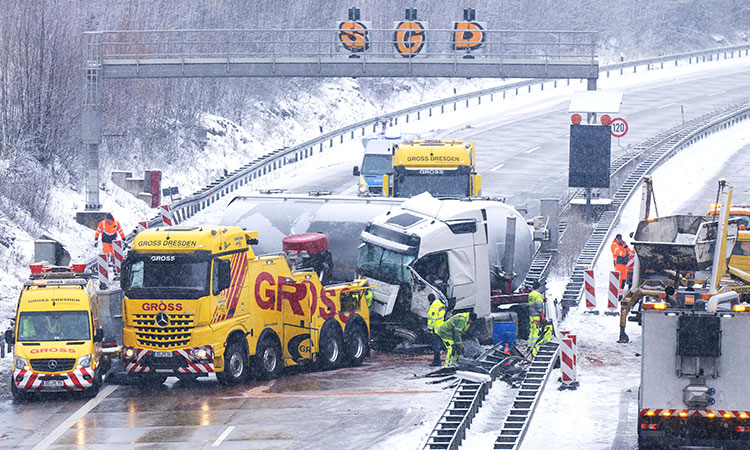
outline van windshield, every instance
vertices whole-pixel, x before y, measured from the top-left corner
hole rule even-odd
[[[383,175],[391,171],[392,163],[392,156],[389,154],[366,154],[363,159],[362,168],[362,175],[371,176]]]
[[[365,276],[391,284],[409,283],[410,279],[410,274],[408,267],[414,260],[414,256],[398,253],[369,243],[365,243],[360,247],[357,267],[357,271]]]
[[[86,340],[90,339],[90,328],[89,313],[86,311],[41,311],[37,312],[20,312],[17,337],[17,341],[63,341]]]

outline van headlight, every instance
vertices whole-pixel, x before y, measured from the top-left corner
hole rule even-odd
[[[14,366],[15,370],[19,370],[23,369],[28,370],[29,368],[28,363],[26,359],[18,356],[15,356],[14,361]]]
[[[208,353],[205,349],[201,348],[195,348],[190,351],[191,356],[195,359],[200,360],[206,359],[208,355]]]
[[[360,185],[359,188],[359,192],[362,193],[366,193],[368,190],[367,186],[363,185]]]
[[[78,363],[77,368],[89,368],[91,365],[92,356],[93,355],[89,354],[78,359]]]

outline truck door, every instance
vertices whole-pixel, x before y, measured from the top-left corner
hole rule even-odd
[[[296,283],[292,281],[280,279],[279,300],[282,312],[283,330],[282,343],[284,359],[298,363],[303,360],[311,358],[311,329],[310,310],[312,296],[318,294],[310,291],[315,289],[313,283]]]
[[[477,289],[475,279],[475,272],[474,249],[471,247],[464,247],[448,251],[448,266],[450,270],[450,276],[448,290],[448,296],[456,298],[456,308],[473,308],[476,302],[476,293]]]
[[[409,266],[411,273],[411,288],[412,294],[411,311],[422,317],[427,317],[427,312],[431,303],[431,302],[428,298],[430,294],[434,294],[438,298],[442,300],[446,306],[448,303],[446,297],[442,292],[422,278],[413,267]]]

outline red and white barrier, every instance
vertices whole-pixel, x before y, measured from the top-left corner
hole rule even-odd
[[[114,240],[113,243],[114,268],[116,276],[121,273],[122,263],[124,259],[124,253],[123,242],[120,240]]]
[[[562,375],[561,378],[562,384],[559,389],[576,389],[578,385],[576,369],[576,357],[574,351],[574,342],[573,335],[568,334],[568,336],[561,339],[561,350],[560,363]]]
[[[106,288],[110,285],[109,276],[109,267],[107,259],[108,255],[104,253],[99,254],[97,259],[98,269],[98,279],[99,283],[102,288]]]
[[[159,212],[161,216],[163,224],[166,226],[170,226],[174,225],[174,222],[172,213],[169,208],[169,205],[161,205],[159,208]]]
[[[608,301],[607,306],[608,310],[607,314],[613,315],[617,313],[620,295],[620,273],[617,271],[610,271],[610,279],[608,297]]]
[[[600,314],[596,306],[595,284],[594,279],[594,270],[584,270],[584,293],[585,303],[587,310],[586,312],[592,314]]]
[[[138,233],[148,228],[148,222],[144,221],[140,222],[138,222],[138,224],[136,228],[136,233]]]
[[[578,354],[577,339],[577,335],[571,334],[571,331],[561,331],[561,336],[562,334],[564,338],[568,338],[572,340],[573,355],[573,359],[574,375],[577,380],[577,358]]]

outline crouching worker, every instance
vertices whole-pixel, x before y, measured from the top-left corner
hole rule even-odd
[[[470,326],[476,319],[476,314],[473,312],[459,313],[454,315],[444,322],[438,329],[438,334],[447,348],[446,360],[444,367],[454,367],[458,359],[463,353],[463,336],[468,330]]]
[[[544,311],[544,298],[540,291],[540,285],[539,281],[534,281],[532,285],[532,290],[528,296],[528,300],[530,323],[530,330],[528,342],[528,347],[532,357],[536,355],[540,347],[546,343],[550,342],[552,337],[552,324],[547,322]]]

